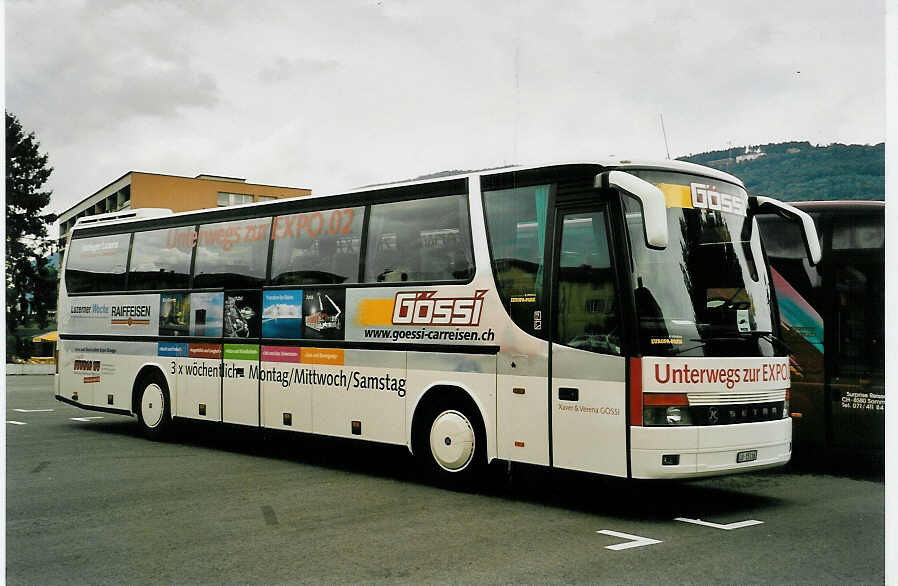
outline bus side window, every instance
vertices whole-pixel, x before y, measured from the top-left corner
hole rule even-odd
[[[847,215],[842,217],[835,217],[833,221],[832,244],[832,250],[882,250],[884,246],[885,236],[884,215],[867,215],[861,216]]]
[[[256,218],[256,219],[200,225],[198,235],[193,288],[210,288],[225,287],[235,289],[258,287],[263,283],[266,273],[271,218]]]
[[[271,282],[276,285],[297,285],[353,283],[357,282],[362,228],[364,213],[364,207],[357,207],[309,212],[275,217],[272,236],[273,244]]]
[[[621,353],[617,302],[608,242],[604,212],[594,212],[569,214],[564,217],[559,255],[558,302],[556,341],[567,346],[600,353],[617,355]]]
[[[129,290],[155,290],[186,289],[188,285],[191,259],[193,250],[191,238],[194,226],[176,228],[139,232],[135,232],[129,269],[128,284]]]
[[[126,269],[131,233],[72,240],[69,252],[69,257],[65,276],[68,293],[115,291],[125,290]]]
[[[371,210],[365,271],[365,282],[397,282],[466,280],[473,276],[474,268],[467,201],[467,196],[455,195],[374,205]]]
[[[543,260],[546,220],[546,209],[549,192],[549,184],[483,192],[489,239],[489,245],[497,288],[507,312],[520,328],[534,336],[545,337],[543,329],[544,299],[542,287],[543,281]]]

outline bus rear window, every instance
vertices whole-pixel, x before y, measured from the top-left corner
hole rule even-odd
[[[126,281],[126,267],[131,234],[119,234],[72,240],[66,267],[66,287],[69,293],[120,291],[125,289]]]

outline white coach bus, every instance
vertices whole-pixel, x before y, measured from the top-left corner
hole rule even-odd
[[[785,464],[791,456],[788,352],[779,341],[777,306],[754,214],[770,208],[801,223],[811,263],[820,258],[816,232],[808,215],[770,198],[748,196],[741,181],[729,174],[688,163],[620,161],[499,169],[328,195],[176,214],[163,210],[137,210],[82,219],[70,232],[58,307],[60,338],[56,398],[87,409],[135,416],[148,437],[162,436],[176,417],[406,445],[441,481],[468,483],[485,464],[498,459],[632,478],[683,478],[760,469]]]

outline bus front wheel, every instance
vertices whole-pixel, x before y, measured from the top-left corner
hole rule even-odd
[[[417,431],[415,451],[424,470],[441,485],[458,490],[469,490],[475,487],[485,465],[486,442],[482,424],[477,412],[470,406],[460,402],[434,404],[427,411]]]
[[[156,440],[163,439],[167,434],[171,425],[171,413],[169,401],[169,395],[165,381],[159,373],[143,375],[136,385],[138,390],[136,407],[139,424],[144,435],[149,438]]]

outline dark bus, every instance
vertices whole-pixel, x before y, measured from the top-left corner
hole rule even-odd
[[[885,416],[884,353],[884,280],[885,206],[883,201],[817,201],[791,204],[811,215],[817,227],[822,251],[822,262],[813,267],[807,262],[802,236],[795,224],[775,215],[758,216],[777,295],[783,338],[790,349],[792,374],[791,403],[793,422],[794,459],[796,463],[825,462],[838,468],[844,468],[840,463],[865,464],[881,471],[884,461]]]

